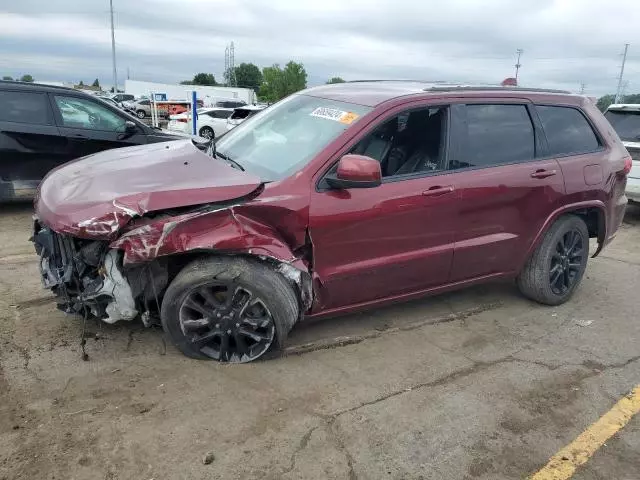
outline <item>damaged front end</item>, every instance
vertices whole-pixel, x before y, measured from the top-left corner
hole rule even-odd
[[[56,233],[36,220],[34,224],[34,234],[32,239],[40,259],[40,270],[44,287],[51,289],[58,298],[58,307],[67,313],[89,314],[110,324],[123,320],[130,321],[143,314],[143,319],[148,319],[150,311],[158,310],[157,293],[166,287],[168,277],[166,269],[159,260],[124,270],[122,263],[122,252],[110,248],[107,241],[81,239]]]

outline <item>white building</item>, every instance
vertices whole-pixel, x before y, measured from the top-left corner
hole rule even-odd
[[[144,96],[148,96],[152,93],[157,94],[166,94],[167,100],[187,100],[191,91],[195,90],[199,99],[204,99],[208,96],[212,101],[229,100],[242,100],[248,104],[252,104],[256,102],[255,92],[251,89],[234,87],[210,86],[168,84],[130,80],[125,80],[125,93],[133,95],[137,97]]]

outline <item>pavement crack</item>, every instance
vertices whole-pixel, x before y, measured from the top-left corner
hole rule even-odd
[[[354,459],[353,457],[347,448],[339,433],[335,424],[335,420],[338,418],[336,414],[333,418],[328,421],[328,431],[330,435],[333,440],[335,445],[338,449],[345,457],[347,462],[348,472],[348,476],[349,480],[357,480],[357,476],[355,472],[354,465]]]
[[[281,476],[288,474],[293,471],[296,465],[297,457],[307,446],[314,431],[321,427],[317,425],[308,430],[302,437],[298,446],[294,451],[291,456],[290,460],[290,464],[287,469],[282,472]]]
[[[282,356],[293,355],[300,355],[320,350],[331,349],[357,344],[369,339],[378,338],[384,335],[394,333],[414,330],[429,326],[458,321],[464,321],[468,318],[482,313],[487,311],[496,309],[502,306],[501,302],[496,302],[479,306],[465,311],[454,313],[439,317],[425,319],[410,324],[373,331],[360,335],[334,337],[326,340],[297,345],[285,348],[282,352]]]

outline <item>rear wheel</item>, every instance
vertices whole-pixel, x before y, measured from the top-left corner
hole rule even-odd
[[[161,310],[161,318],[164,329],[176,347],[186,355],[193,358],[217,360],[221,362],[244,363],[258,359],[270,349],[281,345],[298,317],[298,301],[292,288],[282,276],[266,265],[239,257],[212,257],[197,260],[185,267],[171,283],[164,297]]]
[[[207,126],[205,126],[201,128],[199,132],[199,136],[205,138],[210,139],[214,139],[215,135],[213,129]]]
[[[142,119],[146,117],[146,112],[143,110],[137,110],[136,114],[138,118],[140,118]]]
[[[518,287],[524,295],[540,303],[550,305],[558,305],[567,301],[581,282],[587,263],[589,252],[589,236],[587,226],[581,218],[573,215],[566,215],[557,220],[546,233],[542,242],[534,252],[517,278]]]

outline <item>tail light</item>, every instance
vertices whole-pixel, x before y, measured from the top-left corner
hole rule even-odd
[[[185,118],[180,118],[176,120],[179,122],[186,123],[189,121]]]
[[[623,171],[624,175],[628,175],[631,171],[632,167],[632,157],[630,156],[624,158],[624,167]]]

